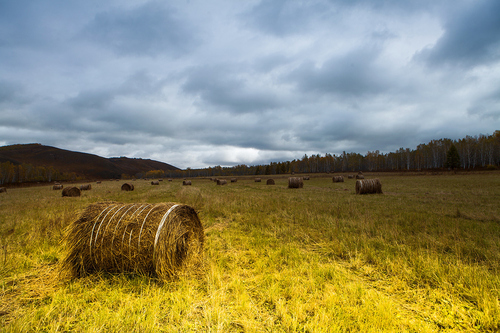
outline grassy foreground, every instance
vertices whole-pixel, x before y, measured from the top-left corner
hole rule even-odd
[[[424,175],[368,174],[366,178],[378,177],[382,182],[384,195],[355,195],[355,180],[345,179],[345,183],[333,183],[328,175],[305,181],[303,189],[287,189],[287,178],[275,178],[276,186],[266,186],[265,177],[260,184],[249,177],[220,187],[207,179],[192,179],[193,186],[182,186],[182,181],[162,182],[156,187],[145,181],[134,181],[134,192],[120,192],[121,182],[111,181],[95,184],[79,198],[61,198],[61,191],[54,191],[48,186],[14,189],[0,195],[0,330],[12,332],[36,331],[151,332],[435,332],[466,332],[499,331],[500,324],[500,172],[475,174]],[[66,251],[61,244],[65,227],[75,219],[88,204],[108,200],[123,202],[179,202],[196,207],[206,233],[204,269],[200,274],[184,274],[174,281],[164,282],[143,276],[98,274],[75,280],[64,279],[59,274],[57,266]]]

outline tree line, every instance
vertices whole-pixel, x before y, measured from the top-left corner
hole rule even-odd
[[[133,175],[122,175],[122,179],[137,178],[171,178],[194,177],[213,177],[237,175],[269,175],[297,173],[355,172],[360,171],[392,171],[415,170],[427,170],[448,168],[447,157],[451,147],[455,147],[458,153],[457,160],[454,166],[460,169],[496,169],[500,167],[500,129],[490,135],[468,136],[458,140],[445,139],[433,140],[426,144],[420,144],[415,149],[401,148],[394,152],[382,153],[378,150],[368,152],[364,155],[355,152],[336,154],[326,153],[323,157],[319,154],[309,156],[305,155],[300,159],[295,159],[291,161],[273,162],[268,164],[248,166],[243,164],[230,167],[215,166],[201,169],[171,170],[167,171],[159,170],[153,170]],[[80,176],[72,172],[60,172],[52,167],[36,166],[29,164],[16,165],[9,162],[0,163],[0,184],[33,182],[71,181],[82,180]]]
[[[224,167],[218,166],[202,169],[184,170],[180,171],[178,176],[184,177],[188,175],[205,177],[239,175],[268,175],[294,173],[315,173],[338,172],[425,170],[448,168],[447,164],[447,156],[450,149],[453,145],[458,152],[458,169],[496,169],[500,167],[500,131],[498,130],[491,135],[468,136],[458,140],[445,139],[433,140],[426,144],[420,144],[415,149],[401,148],[394,152],[382,153],[378,150],[368,152],[364,155],[353,152],[348,153],[344,151],[340,154],[334,154],[326,153],[323,157],[319,154],[309,156],[305,155],[300,159],[282,162],[272,162],[266,165],[256,165],[252,166],[238,165],[231,167]]]

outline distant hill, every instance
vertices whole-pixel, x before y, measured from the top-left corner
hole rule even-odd
[[[88,179],[99,179],[118,178],[123,174],[134,176],[139,173],[143,173],[153,170],[160,170],[169,171],[180,170],[179,168],[165,163],[148,159],[140,159],[123,157],[115,158],[106,158],[91,154],[66,150],[34,143],[36,144],[24,144],[5,146],[0,147],[0,163],[9,162],[15,165],[26,164],[30,164],[34,166],[52,167],[61,172],[71,172]]]

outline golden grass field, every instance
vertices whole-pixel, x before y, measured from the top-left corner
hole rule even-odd
[[[0,195],[0,330],[10,332],[266,332],[479,332],[500,330],[500,172],[477,173],[411,174],[365,174],[366,178],[380,178],[384,194],[355,195],[355,180],[345,178],[345,183],[333,183],[330,175],[311,175],[302,189],[287,189],[287,177],[273,177],[277,185],[266,185],[266,176],[261,183],[249,177],[221,186],[210,180],[193,178],[191,186],[182,186],[182,179],[151,186],[149,181],[133,181],[135,191],[119,191],[124,181],[104,181],[76,198],[64,198],[51,185],[10,189]],[[144,202],[148,203],[175,202],[186,204],[196,209],[205,229],[205,244],[202,271],[184,272],[174,280],[162,281],[146,276],[99,273],[71,281],[58,271],[65,252],[62,242],[65,229],[89,204],[109,200],[127,203]]]

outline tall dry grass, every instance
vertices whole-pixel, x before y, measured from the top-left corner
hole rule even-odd
[[[117,182],[103,182],[78,198],[63,198],[48,187],[10,189],[0,202],[0,233],[2,237],[0,323],[8,331],[202,331],[223,332],[300,331],[323,332],[365,331],[370,332],[497,331],[500,327],[500,185],[499,173],[409,176],[377,174],[385,189],[382,195],[355,195],[355,179],[346,179],[344,183],[332,183],[331,177],[312,177],[302,189],[288,189],[287,178],[275,178],[276,186],[267,186],[250,179],[218,187],[208,180],[197,179],[192,187],[183,187],[180,179],[152,187],[147,181],[136,181],[134,192],[122,192]],[[57,267],[64,253],[60,243],[64,229],[88,204],[107,200],[123,202],[181,202],[197,209],[206,232],[204,272],[164,282],[139,275],[102,273],[75,280],[64,280],[58,276]],[[366,180],[375,177],[365,173]]]

